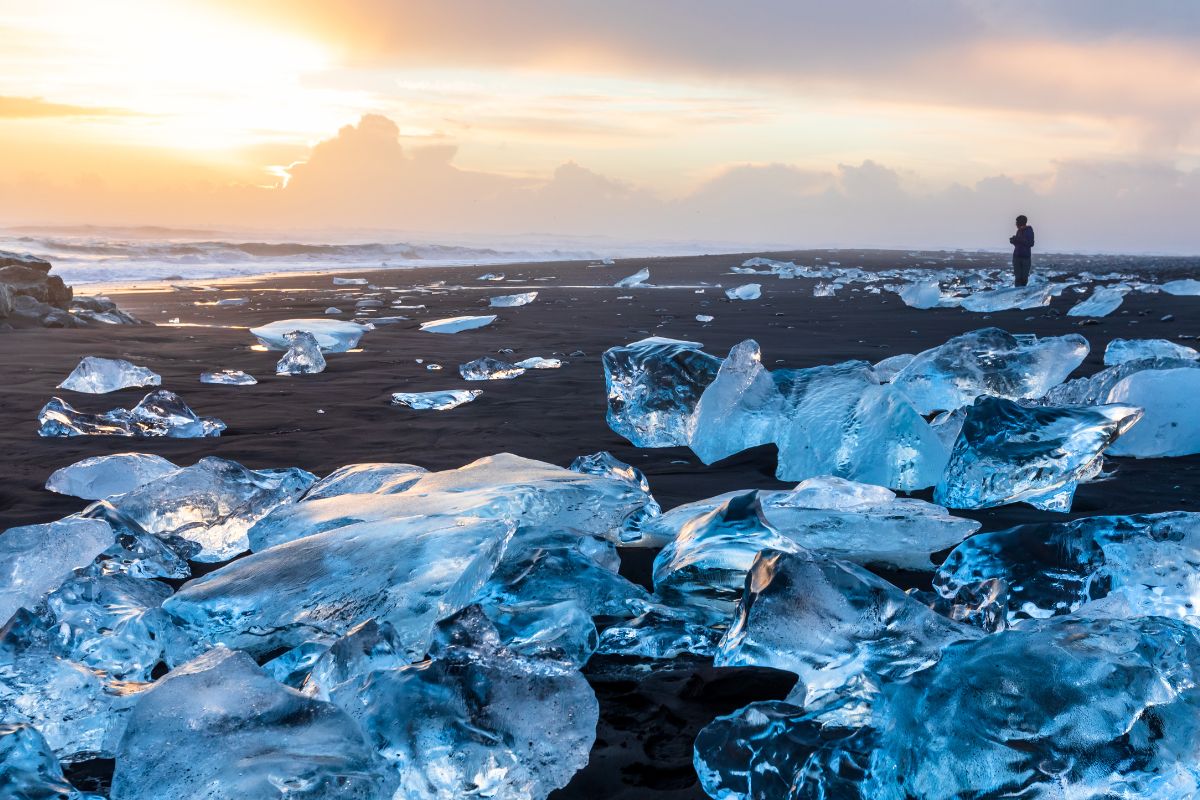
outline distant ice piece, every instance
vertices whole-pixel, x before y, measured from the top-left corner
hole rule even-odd
[[[563,367],[563,363],[560,359],[554,358],[532,357],[517,362],[515,366],[525,370],[532,369],[542,370],[545,369],[557,369]]]
[[[726,297],[731,300],[755,300],[761,298],[761,285],[756,283],[750,283],[727,289],[725,292]]]
[[[813,297],[831,297],[836,296],[837,291],[842,287],[843,284],[822,282],[813,286]]]
[[[427,332],[441,334],[452,334],[484,327],[492,323],[497,319],[497,315],[485,315],[481,316],[461,316],[430,321],[421,323],[420,330]]]
[[[124,494],[110,499],[111,505],[146,531],[162,536],[174,535],[199,545],[201,550],[191,556],[193,561],[214,562],[227,560],[249,549],[247,532],[256,521],[281,504],[289,503],[300,497],[317,479],[312,474],[297,468],[274,470],[250,470],[235,462],[215,457],[205,457],[192,466],[179,469]]]
[[[104,394],[126,388],[161,385],[161,376],[144,367],[137,366],[125,360],[88,356],[83,358],[72,372],[57,388],[88,394]]]
[[[1200,351],[1165,339],[1117,339],[1111,340],[1105,350],[1103,363],[1107,366],[1115,366],[1129,362],[1147,359],[1170,358],[1200,360]]]
[[[537,291],[492,297],[489,302],[490,307],[515,307],[527,305],[535,300],[538,295]]]
[[[54,397],[39,411],[39,437],[103,436],[193,438],[218,436],[227,426],[216,418],[201,418],[174,393],[166,390],[159,390],[149,393],[132,409],[117,408],[99,416],[79,412],[60,398]]]
[[[72,570],[87,566],[114,543],[115,533],[105,521],[72,516],[50,523],[9,528],[0,535],[0,628],[21,607],[33,608],[49,593],[70,577]]]
[[[1030,407],[996,397],[982,396],[969,408],[945,472],[934,491],[934,501],[949,508],[987,508],[1021,501],[1045,510],[1069,512],[1077,483],[1096,477],[1102,467],[1104,451],[1143,416],[1140,407],[1116,404],[1093,406],[1050,406]]]
[[[1167,282],[1161,285],[1162,291],[1175,296],[1196,296],[1200,295],[1200,280],[1192,279],[1181,279]]]
[[[510,363],[489,356],[485,356],[459,366],[459,373],[464,380],[471,381],[500,380],[512,379],[524,374],[525,369]]]
[[[217,648],[172,671],[144,693],[131,713],[118,750],[112,782],[111,800],[174,800],[185,797],[212,800],[234,800],[238,798],[285,798],[300,790],[298,797],[379,800],[390,797],[397,780],[352,718],[334,705],[309,698],[276,682],[243,653]]]
[[[332,285],[343,286],[350,286],[367,285],[368,281],[364,278],[342,277],[332,277]]]
[[[715,317],[711,315],[700,314],[695,316],[696,321],[703,323],[708,323],[714,321]]]
[[[1091,296],[1077,304],[1067,311],[1067,316],[1082,317],[1105,317],[1120,307],[1126,294],[1132,289],[1128,286],[1120,285],[1095,288]]]
[[[240,370],[225,369],[220,371],[205,372],[200,375],[200,382],[207,384],[236,385],[253,385],[257,384],[257,380],[252,376]]]
[[[30,723],[11,722],[0,722],[0,775],[4,781],[1,785],[7,796],[16,800],[100,800],[98,795],[85,795],[74,788],[64,777],[61,765],[43,736]]]
[[[303,501],[308,501],[349,494],[389,494],[404,491],[428,472],[425,468],[416,465],[401,463],[362,463],[343,466],[313,484],[303,496]]]
[[[287,333],[284,338],[289,342],[289,348],[276,364],[276,373],[282,375],[294,375],[313,374],[323,372],[326,366],[326,362],[316,338],[313,334],[307,331],[300,330]]]
[[[633,274],[614,283],[614,288],[630,288],[639,287],[649,280],[650,274],[648,269],[644,268]]]
[[[477,280],[484,281],[491,281],[496,282],[505,280],[505,273],[496,273],[488,272],[478,277]]]
[[[51,491],[90,500],[97,500],[130,491],[148,482],[179,469],[177,465],[157,455],[140,453],[122,453],[112,455],[87,458],[55,471],[46,482],[45,488]]]
[[[1200,414],[1196,414],[1196,400],[1200,395],[1200,369],[1192,368],[1148,369],[1135,372],[1118,381],[1107,394],[1108,402],[1125,404],[1141,408],[1145,412],[1140,421],[1109,448],[1109,453],[1115,456],[1129,456],[1144,458],[1191,455],[1200,452]]]
[[[941,293],[939,282],[935,279],[926,279],[904,285],[897,293],[907,306],[920,309],[927,309],[937,307],[941,301]]]
[[[608,396],[607,421],[611,429],[638,447],[666,447],[686,445],[691,441],[690,418],[701,394],[716,377],[721,360],[702,351],[700,343],[657,337],[652,337],[627,345],[610,348],[602,355]]]
[[[923,414],[955,409],[969,404],[977,397],[985,394],[1009,399],[1038,398],[1063,381],[1086,357],[1090,349],[1086,339],[1077,334],[1055,337],[1015,336],[995,327],[965,333],[917,355],[893,376],[890,382]]]
[[[321,350],[328,352],[343,352],[355,348],[368,328],[355,322],[317,318],[301,318],[281,320],[250,329],[250,333],[269,349],[282,351],[290,349],[292,343],[286,336],[295,331],[306,331],[314,336]]]
[[[445,411],[473,401],[482,394],[482,390],[447,390],[441,391],[406,393],[393,393],[391,403],[395,405],[401,405],[417,410],[426,410]]]
[[[912,362],[917,356],[905,353],[889,357],[875,363],[873,367],[876,376],[881,383],[886,383],[891,382],[898,373]]]
[[[1035,283],[1024,287],[1011,287],[975,292],[962,299],[960,304],[963,309],[974,312],[992,312],[1016,309],[1026,310],[1049,305],[1054,295],[1055,287],[1050,284]]]
[[[326,308],[324,312],[327,315],[335,315],[343,313],[341,309],[332,306]]]

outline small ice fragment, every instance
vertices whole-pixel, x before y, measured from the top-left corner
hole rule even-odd
[[[941,293],[939,283],[936,279],[926,279],[907,284],[897,292],[907,306],[920,309],[928,309],[936,307],[941,302]]]
[[[217,371],[201,373],[200,382],[207,384],[236,385],[252,385],[257,384],[257,380],[252,376],[240,370],[225,369]]]
[[[368,281],[363,278],[334,277],[332,280],[332,285],[347,286],[366,285]]]
[[[285,334],[285,338],[289,343],[289,349],[278,362],[276,368],[276,373],[282,375],[291,375],[314,374],[322,372],[326,366],[326,362],[315,336],[307,331],[294,331]]]
[[[305,331],[313,335],[321,349],[326,352],[344,352],[357,346],[362,335],[370,328],[354,322],[316,318],[312,319],[301,318],[281,320],[262,326],[250,329],[250,333],[256,337],[263,345],[272,350],[288,350],[291,345],[287,338],[287,334],[296,331]]]
[[[975,292],[962,300],[960,305],[963,309],[974,312],[991,312],[1014,309],[1026,310],[1049,305],[1054,295],[1054,286],[1050,284],[1034,284],[1024,287],[1011,287]]]
[[[482,390],[448,390],[440,391],[409,393],[393,393],[391,403],[395,405],[402,405],[417,410],[428,410],[445,411],[473,401],[482,394]]]
[[[219,300],[216,304],[217,307],[238,307],[248,305],[250,299],[246,298],[227,298]]]
[[[459,366],[459,372],[463,379],[469,381],[498,380],[505,380],[514,378],[524,374],[526,369],[489,356],[485,356]]]
[[[731,300],[755,300],[761,298],[761,285],[756,283],[751,283],[728,289],[725,292],[726,297]]]
[[[479,276],[476,280],[485,281],[491,281],[496,282],[505,280],[505,273],[493,273],[489,272]]]
[[[435,363],[431,363],[426,366],[427,371],[437,371],[443,369],[442,365]]]
[[[1103,317],[1107,316],[1120,307],[1126,294],[1130,291],[1130,287],[1121,285],[1106,287],[1099,287],[1095,289],[1090,297],[1074,306],[1066,312],[1068,316],[1081,317]]]
[[[557,369],[563,367],[563,363],[560,359],[554,358],[533,357],[517,362],[515,366],[524,369],[536,369],[540,370],[547,369]]]
[[[527,305],[535,300],[538,295],[537,291],[508,295],[499,296],[491,298],[489,304],[492,307],[515,307]]]
[[[642,285],[650,278],[650,272],[646,267],[633,274],[614,283],[614,288],[634,288]]]
[[[324,313],[327,315],[334,315],[343,313],[339,308],[331,306],[331,307],[326,308]]]
[[[47,490],[88,500],[97,500],[125,493],[164,475],[179,469],[177,465],[157,455],[138,453],[121,453],[112,455],[87,458],[57,470],[50,476],[45,485]]]
[[[1192,279],[1181,279],[1168,282],[1161,285],[1162,291],[1175,296],[1195,296],[1200,295],[1200,280]]]
[[[420,330],[427,332],[439,334],[453,334],[463,331],[477,329],[491,324],[497,319],[497,315],[484,315],[482,316],[463,316],[434,320],[421,323]]]
[[[148,394],[132,409],[117,408],[100,415],[87,414],[76,410],[60,398],[54,397],[39,411],[39,437],[66,437],[90,435],[106,435],[140,437],[197,438],[220,435],[227,425],[214,418],[201,418],[176,395],[168,390],[158,390]]]
[[[1163,339],[1119,339],[1111,340],[1106,349],[1104,355],[1104,365],[1115,366],[1129,362],[1145,359],[1170,358],[1200,360],[1200,352],[1192,348]]]
[[[88,356],[83,358],[71,373],[57,388],[89,394],[102,394],[126,388],[161,385],[161,376],[146,368],[137,366],[123,359],[110,359]]]
[[[714,321],[715,317],[711,315],[700,314],[695,316],[695,320],[702,323],[708,323]]]

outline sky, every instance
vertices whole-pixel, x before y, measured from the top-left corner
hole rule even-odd
[[[1200,2],[1106,0],[943,0],[816,2],[793,0],[505,0],[104,0],[0,0],[0,225],[163,226],[321,235],[405,236],[567,235],[630,241],[721,242],[763,246],[1004,247],[1016,213],[1029,214],[1046,249],[1200,254]]]

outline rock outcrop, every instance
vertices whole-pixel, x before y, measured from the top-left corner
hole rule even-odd
[[[0,251],[0,328],[53,327],[83,327],[108,324],[148,324],[119,309],[110,299],[102,297],[74,297],[73,289],[65,284],[60,276],[51,275],[52,263],[31,255]]]

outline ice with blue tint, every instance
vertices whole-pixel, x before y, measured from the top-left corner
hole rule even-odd
[[[405,490],[427,473],[426,469],[416,465],[401,463],[362,463],[343,466],[311,485],[303,497],[304,502],[349,494],[392,494]]]
[[[1123,339],[1119,338],[1111,341],[1106,348],[1104,354],[1104,365],[1115,366],[1129,362],[1147,359],[1200,359],[1200,351],[1165,339]]]
[[[762,366],[762,354],[757,341],[747,339],[732,348],[720,366],[715,378],[701,394],[690,419],[690,448],[707,465],[750,448],[773,442],[784,408],[784,400],[769,371]]]
[[[512,379],[524,374],[526,369],[490,356],[485,356],[458,366],[460,375],[466,381],[505,380]]]
[[[1131,287],[1119,284],[1112,286],[1096,287],[1088,298],[1078,303],[1067,311],[1067,316],[1082,317],[1103,317],[1107,316],[1120,307],[1123,302],[1125,295],[1131,291]]]
[[[13,800],[101,800],[99,795],[84,794],[75,789],[64,777],[61,765],[44,738],[33,726],[22,722],[0,722],[0,793]]]
[[[730,300],[758,300],[761,296],[761,284],[753,283],[728,288],[725,292],[726,297]]]
[[[413,800],[443,800],[472,797],[502,800],[543,800],[587,764],[596,733],[599,707],[594,693],[579,670],[551,659],[524,657],[504,647],[493,625],[478,607],[472,606],[445,623],[431,660],[396,668],[375,670],[334,690],[331,698],[357,719],[372,745],[391,763],[400,782],[395,796]]]
[[[617,281],[614,285],[615,288],[632,288],[642,286],[645,282],[649,280],[650,274],[648,269],[644,268],[627,277]]]
[[[889,357],[881,360],[873,365],[873,369],[878,380],[883,383],[891,382],[896,375],[916,358],[915,354],[904,353]]]
[[[1119,381],[1108,391],[1107,401],[1140,407],[1144,412],[1143,418],[1108,450],[1113,456],[1129,456],[1144,458],[1191,455],[1200,452],[1200,414],[1196,414],[1196,398],[1200,396],[1200,369],[1190,367],[1173,369],[1149,369],[1133,372]]]
[[[1022,287],[1011,287],[979,291],[974,292],[961,300],[960,306],[965,310],[982,313],[1017,309],[1027,310],[1049,305],[1056,292],[1055,286],[1050,284],[1035,284]]]
[[[161,377],[148,368],[137,366],[126,360],[101,358],[92,356],[83,357],[77,367],[56,387],[82,393],[103,394],[127,388],[161,385]]]
[[[208,800],[242,800],[246,798],[346,798],[350,800],[388,800],[397,784],[395,775],[368,742],[359,726],[344,710],[280,685],[244,654],[219,647],[172,671],[142,695],[129,717],[116,757],[111,794],[112,800],[176,800],[187,797]]]
[[[562,367],[564,362],[556,358],[532,357],[517,362],[515,366],[526,370],[531,369],[543,370],[546,369],[557,369]]]
[[[200,418],[178,395],[166,390],[157,390],[148,394],[132,409],[117,408],[100,415],[80,412],[58,397],[53,397],[38,413],[39,437],[102,436],[188,438],[218,437],[227,426],[216,418]]]
[[[1189,278],[1170,281],[1161,285],[1162,291],[1175,296],[1200,296],[1200,280],[1192,279]]]
[[[627,518],[620,536],[621,544],[636,546],[642,543],[641,526],[661,513],[661,508],[651,493],[649,482],[642,471],[618,459],[607,451],[601,451],[590,455],[577,457],[569,467],[572,471],[617,480],[636,488],[644,497],[643,506]]]
[[[489,272],[481,275],[476,280],[485,281],[491,281],[496,282],[505,280],[505,273],[495,273]]]
[[[421,323],[420,327],[421,331],[439,334],[454,334],[459,332],[481,328],[489,325],[497,319],[497,315],[478,315],[476,316],[463,316],[434,320]]]
[[[713,657],[721,632],[710,625],[710,615],[688,609],[655,604],[635,618],[608,626],[601,633],[596,651],[603,654],[666,660],[673,659],[688,653],[704,657]]]
[[[978,638],[983,632],[943,617],[891,584],[860,567],[801,549],[793,552],[766,550],[756,556],[747,576],[744,593],[730,627],[720,643],[713,662],[718,666],[766,666],[795,673],[800,678],[788,700],[810,711],[826,710],[831,720],[861,724],[870,718],[871,708],[883,684],[902,680],[936,663],[949,643]]]
[[[440,391],[407,393],[401,392],[392,394],[390,404],[403,406],[416,410],[425,410],[444,411],[453,409],[473,401],[482,394],[482,390],[446,390]]]
[[[1200,628],[1200,514],[1179,511],[1144,515],[1087,517],[1066,522],[1028,524],[972,537],[954,549],[934,576],[934,588],[949,602],[965,591],[974,591],[992,580],[1003,583],[1007,625],[1019,625],[1028,620],[1068,614],[1089,617],[1124,617],[1157,616],[1178,618]]]
[[[302,318],[281,320],[250,329],[250,333],[256,337],[262,345],[271,350],[287,351],[292,344],[287,334],[297,331],[309,332],[315,339],[320,349],[326,352],[343,352],[355,348],[363,335],[370,328],[353,322],[316,318]]]
[[[188,583],[164,603],[163,607],[202,647],[222,644],[259,655],[317,640],[336,638],[370,618],[393,624],[410,658],[424,654],[434,622],[467,604],[493,572],[516,526],[507,521],[432,515],[353,524],[279,544],[233,562]],[[385,499],[398,496],[350,495],[333,500],[368,498]],[[311,506],[330,501],[315,501],[301,505]]]
[[[49,593],[70,577],[73,570],[87,566],[114,543],[115,536],[112,528],[105,521],[72,516],[50,523],[9,528],[0,535],[0,626],[22,607],[33,609]]]
[[[942,297],[939,282],[935,279],[928,279],[906,284],[896,292],[907,306],[920,309],[928,309],[936,307],[941,303]]]
[[[336,286],[352,286],[367,285],[368,281],[364,278],[340,277],[334,277],[332,280],[332,284]]]
[[[326,366],[326,361],[316,338],[311,332],[301,330],[287,333],[284,337],[288,344],[288,350],[279,360],[276,366],[276,374],[283,375],[293,375],[314,374],[323,372]]]
[[[148,532],[135,521],[118,510],[108,500],[94,503],[76,517],[102,521],[109,525],[115,537],[114,542],[98,556],[89,574],[113,575],[118,574],[141,578],[185,579],[191,575],[187,561],[199,553],[201,547],[197,543],[169,534],[159,536]]]
[[[253,385],[257,384],[257,380],[252,376],[240,370],[226,369],[221,370],[205,372],[200,375],[199,381],[206,384],[229,385]]]
[[[1054,338],[1028,335],[1012,335],[1001,329],[992,327],[972,331],[953,338],[943,344],[920,353],[894,375],[890,382],[923,414],[955,409],[970,404],[977,397],[985,394],[1009,399],[1038,398],[1063,381],[1086,357],[1090,349],[1086,339],[1076,333]]]
[[[982,396],[968,410],[943,478],[934,489],[934,501],[949,508],[986,508],[1022,501],[1044,510],[1069,511],[1077,484],[1097,476],[1103,465],[1103,452],[1142,418],[1141,408],[1118,404],[1091,406],[1026,406],[996,397]]]
[[[700,343],[651,336],[628,345],[609,348],[603,355],[608,402],[607,421],[610,428],[638,447],[667,447],[688,445],[691,439],[691,417],[702,393],[716,378],[722,360],[704,352]]]
[[[490,298],[489,302],[489,306],[494,307],[517,307],[526,305],[534,301],[538,295],[537,291],[498,296]]]
[[[176,536],[198,544],[201,548],[191,556],[193,560],[204,562],[225,561],[249,549],[247,533],[253,524],[280,505],[294,502],[316,481],[315,476],[299,468],[250,470],[235,462],[215,457],[205,457],[191,467],[182,468],[110,500],[113,506],[148,532],[161,536]]]
[[[141,485],[178,469],[177,465],[157,455],[141,453],[121,453],[113,455],[90,457],[56,470],[46,482],[45,487],[49,491],[90,500],[96,500],[130,491]]]

